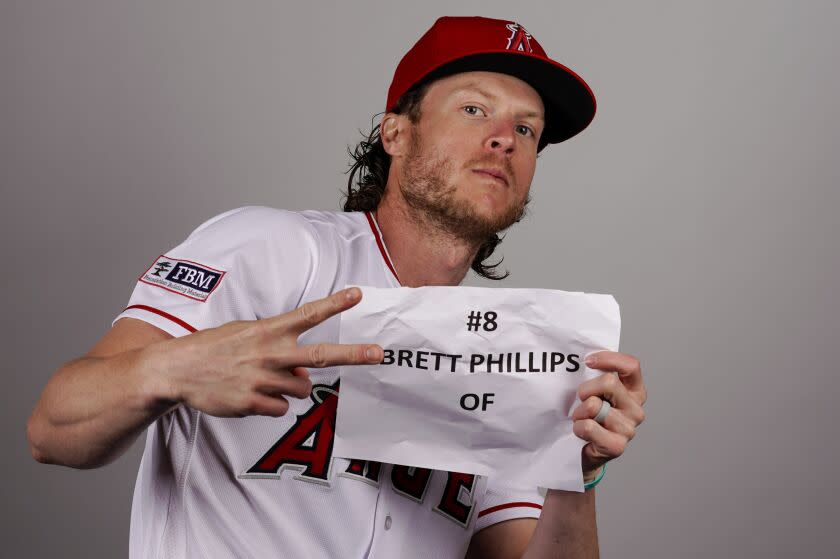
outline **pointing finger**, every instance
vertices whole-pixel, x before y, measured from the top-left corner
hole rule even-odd
[[[354,306],[361,300],[362,294],[361,290],[355,286],[337,292],[327,297],[314,301],[309,302],[288,313],[277,317],[278,324],[295,334],[299,335],[337,314]]]
[[[289,366],[320,368],[342,365],[380,364],[384,357],[384,352],[380,346],[373,344],[341,344],[322,343],[306,346],[300,346],[291,354]]]

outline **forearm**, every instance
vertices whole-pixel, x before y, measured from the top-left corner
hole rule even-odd
[[[27,431],[33,456],[40,462],[58,464],[79,468],[99,467],[115,459],[126,450],[141,432],[158,417],[173,407],[175,402],[166,399],[161,388],[161,383],[156,381],[160,366],[156,354],[160,343],[106,357],[85,357],[69,362],[60,369],[48,383],[29,420]]]
[[[586,559],[597,559],[599,555],[595,508],[595,488],[582,493],[551,490],[547,493],[542,511],[534,533],[523,557],[528,559],[545,558]]]

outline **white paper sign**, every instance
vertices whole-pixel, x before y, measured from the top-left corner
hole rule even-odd
[[[508,289],[463,287],[379,288],[362,287],[362,302],[341,314],[340,343],[378,343],[386,350],[383,365],[344,367],[341,373],[334,452],[336,456],[491,476],[514,486],[550,488],[583,491],[580,452],[585,443],[573,434],[570,414],[579,402],[575,394],[580,383],[602,373],[586,368],[583,357],[594,350],[618,350],[620,323],[618,306],[612,296],[536,289]]]

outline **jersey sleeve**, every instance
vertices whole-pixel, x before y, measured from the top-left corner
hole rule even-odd
[[[140,276],[126,308],[114,321],[127,317],[143,320],[177,337],[199,330],[216,327],[235,320],[252,320],[280,314],[297,307],[307,291],[317,263],[317,234],[309,222],[298,213],[263,207],[244,207],[221,214],[200,225],[185,241],[158,257]]]
[[[506,486],[492,478],[488,478],[486,492],[476,521],[475,532],[502,521],[518,518],[539,518],[544,501],[544,493],[537,488],[514,488]]]

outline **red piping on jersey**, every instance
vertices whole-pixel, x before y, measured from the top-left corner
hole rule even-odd
[[[520,507],[527,507],[540,509],[544,508],[540,505],[535,503],[525,502],[513,502],[495,506],[485,510],[481,511],[478,516],[479,518],[488,514],[501,510],[509,508]]]
[[[372,231],[382,256],[386,264],[397,280],[401,285],[401,282],[389,257],[386,251],[377,226],[370,212],[365,212],[369,225]]]
[[[144,310],[158,315],[168,319],[192,333],[196,332],[198,330],[186,322],[164,311],[146,305],[138,304],[129,306],[124,310],[137,309]]]

